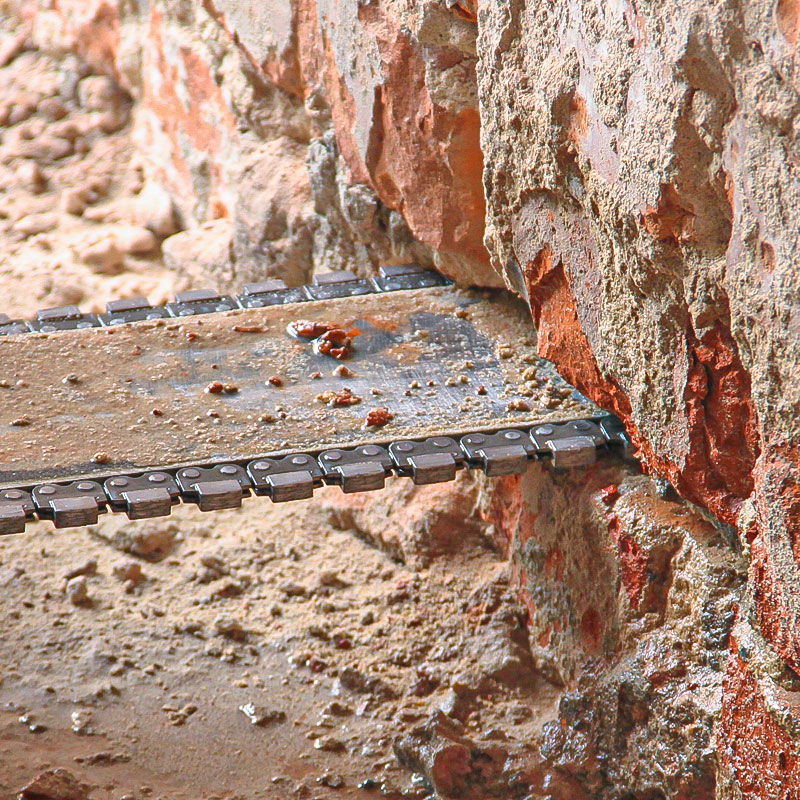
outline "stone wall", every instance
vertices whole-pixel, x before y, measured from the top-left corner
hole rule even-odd
[[[688,545],[645,484],[635,481],[603,510],[588,487],[542,485],[539,478],[499,484],[486,507],[528,603],[536,663],[571,699],[548,739],[547,758],[583,792],[638,797],[790,798],[800,796],[798,711],[800,512],[800,328],[800,98],[797,72],[800,6],[796,0],[552,0],[203,0],[5,0],[0,6],[22,17],[40,45],[74,50],[118,80],[134,98],[134,129],[152,179],[170,189],[185,229],[163,243],[170,264],[225,287],[271,274],[299,283],[315,270],[346,267],[369,273],[382,264],[411,260],[433,265],[465,284],[508,285],[529,299],[541,353],[587,395],[624,418],[648,471],[666,480],[715,522],[698,539],[726,535],[713,554],[747,561],[747,588],[725,588],[705,545]],[[722,641],[728,654],[725,681],[685,679],[708,694],[705,723],[680,711],[683,676],[655,677],[663,702],[627,687],[622,732],[604,732],[598,684],[610,688],[629,667],[643,681],[642,651],[670,643],[716,654]],[[696,744],[649,751],[651,723]],[[591,737],[579,732],[579,718],[595,714]],[[592,756],[569,750],[591,739]],[[604,544],[597,537],[598,513],[606,523]],[[587,551],[605,554],[581,566]],[[628,619],[622,643],[618,615]]]

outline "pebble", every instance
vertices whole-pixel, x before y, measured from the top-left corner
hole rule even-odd
[[[9,156],[30,159],[39,162],[57,161],[73,154],[73,143],[55,136],[45,134],[29,141],[23,141],[10,148]]]
[[[332,736],[325,735],[318,738],[314,743],[314,749],[330,752],[343,752],[346,748],[344,742],[337,738]]]
[[[270,709],[250,703],[239,706],[239,710],[250,720],[251,724],[261,727],[265,727],[273,723],[282,723],[286,721],[286,716],[285,712],[275,709]]]
[[[305,597],[307,593],[306,587],[294,582],[286,582],[279,587],[280,591],[289,597]]]
[[[143,578],[141,566],[138,562],[131,560],[127,560],[119,562],[113,566],[112,570],[114,577],[123,582],[132,581],[134,584],[140,582]]]
[[[71,187],[63,190],[60,196],[59,204],[61,209],[66,213],[76,216],[81,216],[86,208],[87,204],[83,190],[75,187]]]
[[[40,101],[37,107],[38,112],[48,119],[55,122],[67,115],[68,110],[62,101],[55,97],[47,97]]]
[[[66,585],[65,591],[69,600],[72,605],[79,606],[87,603],[89,599],[88,585],[84,574],[69,580]]]
[[[78,735],[91,735],[92,711],[80,710],[78,711],[72,711],[71,718],[72,723],[71,728],[74,733]]]
[[[42,772],[20,790],[18,797],[22,800],[86,800],[93,787],[80,781],[73,775],[63,768],[57,768]]]
[[[96,559],[92,558],[86,561],[82,564],[68,571],[64,576],[67,581],[80,576],[92,576],[96,574],[98,563]]]
[[[131,225],[127,226],[119,225],[112,230],[111,235],[118,248],[124,253],[133,254],[143,254],[152,252],[156,250],[158,246],[158,241],[153,232],[144,227],[140,227]]]
[[[147,228],[160,238],[168,237],[175,233],[179,230],[172,199],[164,188],[155,182],[148,182],[137,197],[134,206],[133,218],[137,225]]]
[[[89,111],[104,111],[118,107],[122,99],[119,87],[110,77],[98,75],[91,75],[82,79],[78,85],[78,100],[81,106]]]
[[[16,174],[19,181],[23,186],[33,193],[38,194],[42,192],[46,188],[47,182],[47,177],[36,162],[24,162],[17,170]]]
[[[123,271],[124,265],[123,253],[112,237],[108,236],[97,241],[84,248],[80,254],[81,259],[97,273],[115,275]]]
[[[214,629],[217,634],[239,641],[246,639],[246,633],[240,621],[231,615],[227,614],[220,614],[214,619],[213,624]]]
[[[26,215],[20,219],[14,224],[13,229],[27,237],[51,231],[55,228],[58,223],[58,218],[56,214],[51,212],[45,212],[41,213]]]
[[[112,544],[116,549],[155,560],[166,555],[172,549],[178,530],[177,524],[171,522],[154,521],[150,523],[144,522],[123,528],[115,533]]]
[[[316,780],[319,784],[333,789],[337,789],[342,787],[346,784],[340,775],[328,773],[327,772]]]

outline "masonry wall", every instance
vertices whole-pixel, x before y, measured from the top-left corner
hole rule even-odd
[[[800,796],[798,536],[800,532],[800,328],[800,79],[797,72],[800,5],[794,0],[570,0],[290,0],[63,0],[51,3],[17,1],[4,6],[26,20],[39,44],[77,51],[117,80],[136,99],[134,129],[152,177],[170,190],[185,230],[163,241],[171,266],[224,287],[272,274],[300,283],[314,271],[346,267],[369,274],[383,264],[413,260],[436,267],[465,285],[510,286],[530,301],[540,352],[587,395],[624,418],[648,473],[667,480],[695,509],[659,492],[657,483],[605,466],[576,483],[544,472],[477,488],[475,513],[492,525],[529,612],[529,633],[537,665],[564,693],[538,748],[553,777],[541,797],[793,798]]]

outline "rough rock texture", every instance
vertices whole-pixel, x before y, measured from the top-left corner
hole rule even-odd
[[[218,263],[208,276],[220,282],[278,275],[298,284],[316,268],[350,268],[373,273],[379,265],[412,260],[433,265],[469,284],[500,284],[483,243],[485,205],[481,181],[474,14],[469,3],[450,9],[438,2],[383,3],[234,0],[201,3],[161,0],[144,5],[105,0],[72,1],[50,6],[20,0],[7,4],[31,24],[37,44],[74,49],[93,66],[111,73],[137,101],[136,140],[148,159],[151,173],[173,193],[185,228],[223,217],[232,219],[234,233],[229,263]]]
[[[649,469],[668,478],[681,494],[737,529],[751,549],[750,573],[757,624],[767,643],[794,670],[800,669],[798,566],[798,411],[800,407],[800,340],[797,335],[800,178],[797,171],[799,142],[798,6],[791,2],[662,3],[518,2],[483,5],[479,16],[478,67],[487,211],[487,241],[494,265],[529,298],[540,333],[539,347],[580,389],[627,420]],[[776,794],[766,788],[770,780],[746,778],[764,770],[757,747],[733,747],[730,765],[744,797],[797,796],[796,778]],[[728,726],[766,726],[763,711],[755,702],[727,716]],[[734,703],[747,685],[746,665],[733,654],[727,700]],[[797,735],[786,738],[788,764],[797,757]]]
[[[146,4],[110,0],[0,1],[27,23],[37,44],[77,51],[95,70],[112,76],[132,97],[131,123],[150,184],[165,187],[176,209],[175,232],[161,246],[168,267],[226,288],[273,274],[300,283],[316,269],[347,267],[367,274],[383,264],[412,260],[436,266],[466,284],[509,284],[529,300],[541,350],[576,387],[626,420],[647,470],[668,480],[682,496],[710,514],[715,527],[673,516],[692,513],[630,476],[617,501],[594,500],[602,485],[538,477],[500,483],[486,507],[528,606],[537,669],[564,690],[561,712],[540,749],[547,766],[537,796],[788,798],[800,797],[798,703],[789,669],[800,672],[800,437],[799,236],[800,79],[797,72],[800,11],[797,0],[607,0],[496,0],[304,0],[154,0]],[[464,506],[434,491],[329,504],[334,519],[400,554],[426,537],[446,544],[449,513]],[[435,720],[397,753],[446,793],[468,792],[447,770],[442,778],[420,754],[444,752],[443,763],[476,777],[475,752],[461,731]],[[26,29],[0,52],[0,65],[25,49]],[[18,220],[20,237],[48,228],[50,218]],[[652,663],[684,664],[651,681]],[[739,547],[749,574],[747,588],[739,586]],[[55,159],[59,141],[45,141]]]
[[[709,798],[724,795],[725,776],[717,777],[716,732],[722,702],[729,636],[745,575],[746,565],[714,526],[675,497],[664,499],[651,480],[617,464],[607,464],[568,476],[543,469],[530,469],[526,476],[501,479],[483,498],[482,517],[492,523],[497,546],[510,557],[512,578],[527,607],[531,650],[536,668],[562,689],[554,718],[543,726],[540,754],[547,775],[542,782],[553,798]]]

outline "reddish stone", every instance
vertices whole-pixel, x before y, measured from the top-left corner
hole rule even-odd
[[[800,672],[800,597],[797,591],[800,579],[800,449],[787,443],[767,450],[760,459],[755,472],[756,480],[755,502],[756,516],[755,525],[750,534],[752,538],[750,576],[754,586],[757,615],[761,631],[776,651],[794,671]]]
[[[648,557],[636,540],[620,529],[620,522],[618,518],[612,516],[609,522],[609,532],[616,543],[620,565],[621,575],[624,588],[633,609],[638,610],[646,586],[648,582]]]
[[[771,699],[773,707],[780,706],[780,715],[771,710],[751,664],[740,655],[740,644],[734,632],[731,636],[731,648],[723,691],[723,705],[718,736],[719,757],[723,765],[730,771],[743,800],[798,800],[800,796],[800,756],[797,739],[789,732],[800,723],[800,709],[796,699],[773,684],[774,695]]]

